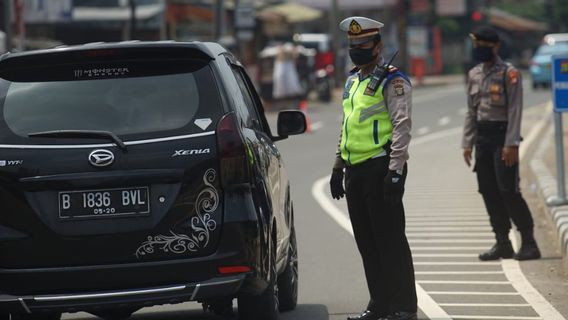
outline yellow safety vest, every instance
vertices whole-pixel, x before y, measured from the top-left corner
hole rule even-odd
[[[370,91],[367,87],[372,78],[371,75],[360,81],[358,74],[350,77],[346,83],[343,99],[343,110],[344,114],[343,118],[341,142],[340,147],[342,159],[349,165],[361,163],[373,157],[385,152],[383,147],[392,138],[392,125],[384,99],[383,92],[383,84],[381,84],[375,92]]]

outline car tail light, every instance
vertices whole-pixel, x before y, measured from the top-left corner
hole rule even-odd
[[[246,266],[222,266],[218,268],[218,272],[221,274],[230,274],[247,273],[251,271],[250,267]]]
[[[221,181],[224,185],[249,183],[249,167],[245,144],[238,129],[235,113],[228,113],[219,122],[216,130],[218,150],[220,162]]]

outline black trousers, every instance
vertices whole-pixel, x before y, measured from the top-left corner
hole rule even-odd
[[[367,160],[359,165],[347,167],[346,172],[346,195],[350,219],[352,224],[355,239],[362,258],[370,296],[368,309],[383,315],[398,311],[417,312],[417,304],[414,271],[411,253],[405,233],[405,216],[403,202],[391,205],[384,201],[383,190],[383,182],[388,170],[389,156]],[[405,180],[407,171],[405,166],[404,175]]]
[[[499,236],[503,237],[507,235],[511,228],[511,219],[521,233],[532,232],[534,224],[531,214],[526,202],[522,196],[519,186],[519,168],[518,163],[510,167],[506,166],[503,160],[501,160],[502,145],[476,145],[475,150],[475,169],[477,176],[479,191],[483,198],[488,213],[490,218],[491,225],[499,241]]]

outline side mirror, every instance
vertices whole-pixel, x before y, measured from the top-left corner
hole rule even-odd
[[[291,110],[287,110],[279,112],[277,122],[277,130],[279,137],[283,139],[291,135],[295,135],[300,134],[305,132],[307,127],[305,114],[301,111]]]

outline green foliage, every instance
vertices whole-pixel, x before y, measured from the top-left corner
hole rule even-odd
[[[436,24],[440,29],[443,35],[446,36],[456,36],[464,33],[460,25],[456,20],[457,19],[445,18],[439,18]]]
[[[566,31],[568,28],[568,2],[565,0],[551,0],[554,1],[554,5],[553,9],[554,19],[560,26],[563,31]]]
[[[550,20],[550,17],[547,17],[546,7],[541,2],[537,1],[503,1],[500,3],[494,3],[494,6],[497,8],[515,15],[538,21],[543,21],[545,22]]]

